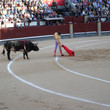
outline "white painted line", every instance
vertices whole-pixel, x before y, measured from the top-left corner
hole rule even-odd
[[[42,90],[42,91],[50,93],[55,95],[62,96],[66,98],[68,98],[81,101],[84,102],[90,103],[102,106],[109,107],[110,107],[110,105],[96,102],[95,101],[91,101],[86,99],[75,97],[71,96],[61,93],[50,90],[46,89],[32,83],[21,78],[14,73],[10,68],[11,64],[19,57],[22,55],[20,55],[17,57],[8,64],[7,68],[10,74],[16,78],[17,79],[24,83],[25,83],[35,88]]]
[[[10,61],[8,65],[7,64],[7,68],[10,74],[14,77],[22,82],[27,84],[33,87],[43,91],[46,92],[56,95],[66,97],[64,98],[68,98],[80,101],[89,103],[98,105],[108,107],[110,108],[110,105],[108,104],[101,103],[89,100],[85,99],[72,96],[57,92],[43,88],[30,82],[23,79],[18,76],[10,69],[11,65],[17,58],[21,56],[20,54],[19,56],[14,59],[15,60]],[[54,46],[48,46],[50,47],[42,48],[41,50],[52,47]],[[58,59],[56,59],[56,60],[58,64]],[[56,58],[58,58],[57,56]],[[71,71],[71,70],[70,69],[70,71]]]
[[[74,74],[85,77],[96,80],[101,81],[106,83],[110,83],[110,81],[98,78],[87,75],[84,75],[86,74],[76,72],[69,69],[60,64],[58,61],[59,58],[57,56],[55,60],[57,64],[58,65],[65,70]],[[75,47],[78,48],[87,47],[92,45],[96,45],[104,43],[109,43],[110,41],[103,41],[105,42],[95,43],[86,45]]]
[[[58,65],[63,69],[66,71],[70,72],[77,75],[85,77],[96,80],[101,81],[106,83],[110,83],[110,81],[109,81],[102,79],[94,77],[88,75],[84,75],[86,74],[76,72],[69,69],[60,64],[58,61],[59,58],[57,56],[56,59],[55,58],[57,65]]]
[[[91,46],[101,44],[105,43],[109,43],[110,41],[102,41],[104,42],[95,43],[82,46],[74,47],[77,48],[81,48]]]

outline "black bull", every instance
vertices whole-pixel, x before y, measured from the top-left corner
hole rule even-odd
[[[12,51],[16,52],[17,51],[22,51],[23,53],[23,57],[25,60],[25,54],[28,60],[29,59],[28,55],[28,51],[29,52],[33,50],[34,51],[38,51],[39,49],[37,45],[38,44],[31,43],[33,42],[26,40],[28,41],[24,40],[20,40],[22,41],[6,41],[4,44],[4,46],[2,54],[6,55],[5,54],[5,48],[7,50],[7,54],[8,60],[11,60],[10,56],[10,52]]]

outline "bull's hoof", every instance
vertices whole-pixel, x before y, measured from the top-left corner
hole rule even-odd
[[[60,56],[65,56],[63,54]]]

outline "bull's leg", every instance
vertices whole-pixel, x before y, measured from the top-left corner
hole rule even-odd
[[[7,51],[7,54],[8,60],[11,60],[10,55],[10,51]]]
[[[23,51],[23,57],[25,60],[25,53]]]
[[[28,54],[26,50],[24,50],[23,56],[25,60],[25,54],[28,60],[29,59]]]
[[[26,51],[26,55],[27,59],[29,59],[28,54]]]

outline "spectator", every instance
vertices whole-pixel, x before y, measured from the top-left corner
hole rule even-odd
[[[13,0],[15,1],[9,0],[11,1],[7,0],[3,0],[3,2],[0,2],[0,8],[4,9],[3,10],[1,13],[1,17],[5,17],[2,19],[8,18],[8,21],[16,21],[14,22],[18,21],[25,20],[28,18],[32,19],[31,20],[35,19],[33,20],[39,19],[43,19],[45,15],[45,11],[43,10],[45,10],[49,13],[47,14],[52,13],[52,11],[49,7],[48,9],[48,5],[41,0],[38,1],[34,0]]]
[[[57,11],[58,7],[57,6],[57,2],[54,0],[53,0],[52,5],[51,7],[53,11]]]
[[[84,9],[82,12],[82,16],[86,15],[86,13]]]
[[[97,2],[94,0],[93,5],[93,7],[96,7],[97,6]]]
[[[47,4],[42,1],[44,0],[2,0],[2,2],[0,2],[0,10],[1,8],[0,15],[1,19],[3,19],[4,23],[7,22],[21,22],[21,20],[27,20],[27,18],[30,18],[31,22],[33,20],[40,20],[44,18],[45,17],[56,17],[58,16],[57,11],[58,7],[57,6],[57,2],[54,0],[53,1],[51,9]],[[77,16],[89,15],[90,16],[109,16],[110,8],[110,0],[70,0],[71,2],[75,7],[76,8],[72,9],[72,15]],[[71,14],[66,14],[69,15]]]
[[[1,23],[2,26],[4,24],[4,20],[2,18]]]
[[[107,0],[107,2],[110,6],[110,0]]]

